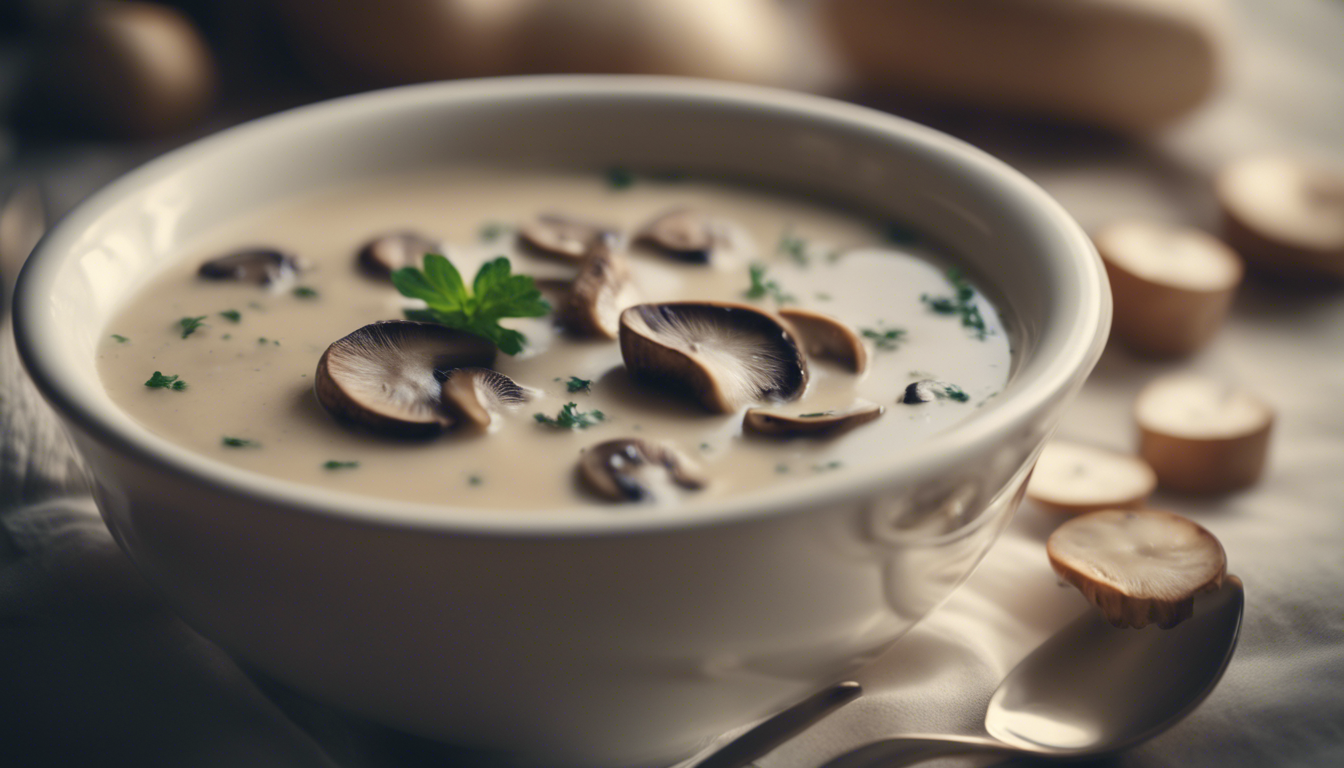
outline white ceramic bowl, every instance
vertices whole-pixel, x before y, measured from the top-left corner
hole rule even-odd
[[[23,273],[15,305],[19,347],[32,376],[66,421],[91,469],[99,506],[122,548],[190,623],[241,657],[301,690],[381,721],[446,740],[502,749],[545,765],[628,766],[669,762],[725,728],[753,719],[844,674],[880,652],[964,581],[1012,515],[1033,457],[1100,355],[1111,310],[1103,270],[1087,238],[1054,201],[1015,171],[957,140],[887,115],[810,96],[701,82],[642,78],[565,77],[494,80],[410,87],[318,104],[226,131],[155,160],[94,195],[47,235]],[[127,418],[100,388],[94,352],[112,314],[187,241],[221,221],[309,190],[400,169],[464,162],[673,168],[743,177],[816,194],[910,223],[943,245],[987,287],[1015,331],[1016,367],[1008,387],[973,417],[911,450],[752,496],[692,505],[678,515],[512,514],[381,501],[273,480],[177,449]]]

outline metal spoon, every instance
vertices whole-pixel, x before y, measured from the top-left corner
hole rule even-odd
[[[849,751],[827,763],[823,768],[851,768],[906,765],[936,756],[982,752],[1050,758],[1080,758],[1120,750],[1159,734],[1190,713],[1218,683],[1236,646],[1244,607],[1243,584],[1234,576],[1228,576],[1220,589],[1196,599],[1195,616],[1170,630],[1113,628],[1091,610],[1033,651],[1003,681],[988,704],[983,735],[912,735],[880,740]]]

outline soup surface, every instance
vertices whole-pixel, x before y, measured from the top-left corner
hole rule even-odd
[[[378,497],[446,505],[528,510],[596,503],[631,510],[593,495],[578,478],[575,465],[584,448],[618,437],[647,438],[672,445],[703,468],[709,480],[694,498],[723,497],[873,462],[971,416],[1003,387],[1010,373],[1009,339],[993,306],[958,279],[942,255],[896,228],[801,198],[726,183],[576,173],[453,169],[371,180],[256,211],[200,238],[126,305],[110,324],[98,356],[102,383],[114,401],[151,431],[189,450],[265,475]],[[743,434],[743,413],[713,414],[693,400],[637,382],[626,372],[617,341],[571,338],[549,318],[503,320],[528,338],[518,356],[500,355],[494,367],[534,393],[530,402],[496,420],[487,434],[457,428],[430,440],[397,440],[343,424],[325,412],[314,394],[315,369],[327,346],[368,323],[402,317],[403,310],[423,305],[357,268],[355,254],[373,235],[409,228],[443,241],[467,284],[483,261],[507,255],[515,273],[562,279],[574,276],[575,266],[519,246],[514,228],[544,212],[557,211],[619,228],[628,238],[657,215],[684,206],[731,221],[740,237],[719,264],[684,263],[637,242],[627,248],[631,271],[641,301],[706,300],[746,303],[770,312],[781,306],[811,309],[837,318],[861,333],[870,358],[862,375],[809,354],[810,382],[800,399],[771,406],[796,415],[846,409],[864,401],[884,408],[878,419],[830,438],[778,438]],[[199,278],[201,262],[257,244],[295,254],[306,265],[294,283],[265,286]],[[909,384],[928,378],[954,386],[953,395],[913,405],[900,402]],[[550,424],[570,402],[592,425],[571,429]],[[146,387],[155,371],[186,386]]]

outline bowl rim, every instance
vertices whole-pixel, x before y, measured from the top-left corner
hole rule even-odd
[[[749,85],[655,76],[546,75],[479,79],[411,85],[347,96],[298,107],[237,125],[182,146],[133,169],[84,200],[44,236],[22,270],[14,300],[15,334],[20,356],[40,391],[61,415],[95,440],[177,477],[219,487],[263,505],[359,523],[460,535],[527,537],[615,535],[731,524],[763,517],[779,517],[870,498],[903,479],[916,479],[971,453],[981,442],[1006,437],[1055,400],[1079,385],[1100,357],[1111,321],[1110,292],[1102,264],[1088,236],[1052,197],[1021,173],[983,151],[943,133],[890,114],[820,96]],[[75,369],[63,354],[54,328],[39,321],[63,263],[73,257],[79,236],[121,200],[199,159],[306,121],[338,121],[397,105],[526,101],[559,95],[614,99],[639,98],[772,111],[812,122],[863,129],[941,156],[1005,189],[1028,206],[1038,221],[1057,229],[1065,244],[1052,257],[1075,282],[1056,291],[1076,290],[1079,314],[1065,330],[1060,353],[1049,360],[1029,363],[1038,382],[1031,388],[1006,392],[982,411],[880,463],[844,467],[801,483],[671,507],[675,514],[614,515],[600,505],[552,507],[522,511],[397,501],[269,477],[182,449],[133,422],[117,408],[90,400],[68,383]]]

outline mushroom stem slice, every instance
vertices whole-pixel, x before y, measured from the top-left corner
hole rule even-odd
[[[636,236],[638,242],[645,243],[674,258],[691,263],[706,264],[719,260],[719,256],[729,251],[743,249],[745,234],[727,220],[687,208],[681,208],[662,213],[639,230]]]
[[[483,338],[435,324],[404,321],[386,321],[367,325],[333,343],[320,358],[315,377],[315,393],[322,406],[340,422],[362,426],[379,433],[402,437],[422,437],[435,435],[452,425],[456,419],[442,408],[442,379],[445,371],[465,366],[491,366],[498,351],[493,343]]]
[[[1139,457],[1092,446],[1061,440],[1054,440],[1046,445],[1036,463],[1027,488],[1027,496],[1040,506],[1050,511],[1066,514],[1079,514],[1106,509],[1139,509],[1156,487],[1157,478],[1152,468]]]
[[[579,474],[590,489],[601,496],[616,501],[657,502],[673,499],[688,491],[701,490],[706,484],[707,480],[698,466],[679,451],[665,444],[634,438],[620,438],[595,445],[585,450],[580,458]]]
[[[276,249],[265,247],[253,247],[239,250],[204,262],[198,269],[198,276],[212,280],[229,280],[260,285],[277,285],[291,282],[301,269],[297,258]]]
[[[822,412],[799,414],[789,414],[770,409],[752,408],[746,411],[743,421],[744,431],[772,437],[830,437],[875,420],[884,413],[883,407],[872,403],[862,403],[846,410],[830,410]]]
[[[866,370],[868,355],[860,337],[851,327],[832,316],[810,310],[795,308],[783,308],[778,310],[779,316],[785,319],[796,332],[808,354],[820,358],[834,360],[855,374],[861,374]]]
[[[616,236],[604,233],[593,242],[577,276],[572,283],[563,305],[562,321],[571,332],[578,335],[614,340],[618,338],[620,313],[637,301],[637,294],[625,255],[619,250]]]
[[[614,228],[576,218],[565,214],[551,212],[541,214],[537,219],[520,227],[518,234],[520,242],[537,252],[577,262],[584,260],[595,243],[601,238],[618,238],[617,232]]]
[[[519,385],[507,376],[492,369],[476,367],[465,367],[450,371],[442,386],[442,401],[444,410],[462,424],[484,432],[490,428],[494,420],[501,412],[518,408],[532,398],[532,393]]]
[[[640,381],[686,391],[713,413],[731,413],[747,403],[765,400],[784,402],[796,399],[804,392],[809,376],[806,362],[793,333],[772,316],[748,305],[719,302],[675,302],[635,305],[621,313],[619,335],[623,359],[632,376]]]
[[[1135,405],[1135,415],[1140,431],[1140,454],[1153,468],[1162,487],[1189,493],[1224,493],[1254,484],[1260,477],[1266,462],[1274,415],[1270,407],[1254,395],[1234,386],[1193,374],[1175,374],[1154,380],[1140,392]]]
[[[1140,628],[1152,623],[1167,629],[1192,616],[1195,595],[1219,588],[1226,573],[1226,557],[1220,542],[1204,528],[1180,515],[1154,510],[1139,511],[1105,510],[1074,517],[1059,527],[1050,537],[1046,546],[1052,567],[1062,579],[1078,588],[1115,626]]]
[[[427,253],[445,254],[447,249],[443,243],[411,230],[403,230],[381,234],[366,243],[357,252],[357,263],[364,272],[374,277],[388,277],[397,270],[408,267],[419,267]]]

